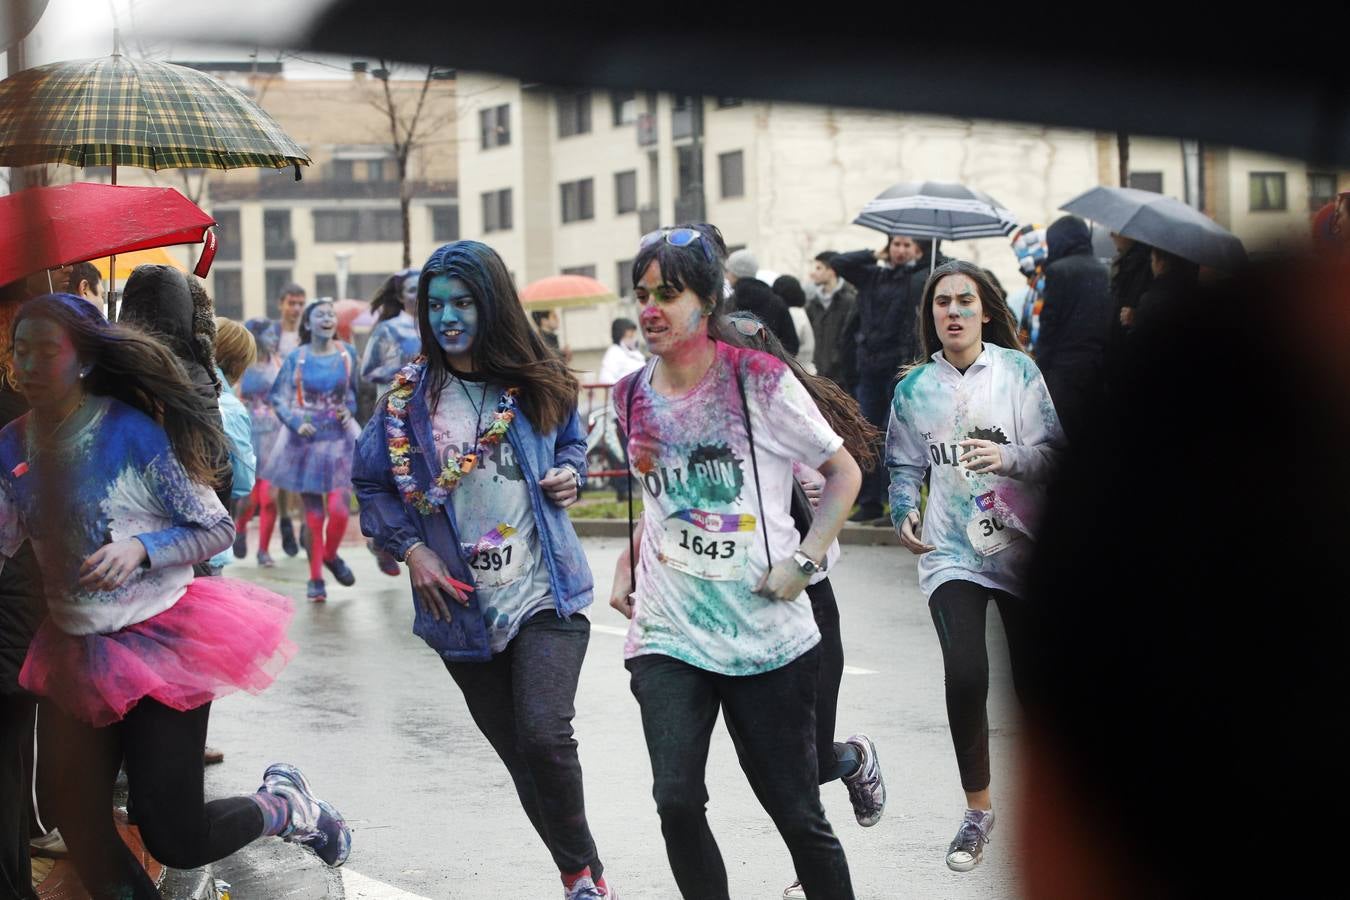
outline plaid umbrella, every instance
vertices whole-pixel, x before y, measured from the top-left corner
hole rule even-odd
[[[1006,236],[1016,229],[1018,222],[1016,216],[987,194],[953,183],[931,182],[896,184],[866,204],[854,223],[889,234],[902,234],[913,238],[955,240]]]
[[[146,168],[295,168],[297,180],[310,159],[268,114],[242,93],[206,73],[173,64],[131,59],[115,54],[109,57],[58,63],[22,71],[0,82],[0,167],[60,163],[77,166],[128,165]]]

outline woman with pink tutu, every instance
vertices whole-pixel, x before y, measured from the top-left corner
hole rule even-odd
[[[302,313],[299,329],[301,344],[284,359],[268,399],[285,428],[273,449],[270,460],[260,465],[261,474],[281,489],[301,495],[307,528],[310,575],[306,595],[311,602],[326,602],[326,589],[321,567],[326,567],[342,585],[351,586],[356,580],[350,568],[337,552],[349,521],[352,462],[358,429],[355,421],[357,360],[354,348],[336,337],[338,319],[331,300],[325,298],[309,304]]]
[[[300,771],[284,763],[270,766],[257,793],[204,802],[202,757],[211,701],[241,688],[255,693],[268,686],[295,649],[284,634],[292,612],[289,600],[250,584],[223,578],[194,578],[191,567],[228,547],[234,534],[230,517],[212,490],[225,441],[217,423],[210,421],[171,352],[139,332],[104,321],[89,304],[71,295],[45,295],[23,305],[13,324],[13,371],[31,411],[0,430],[0,563],[30,540],[43,575],[48,613],[32,642],[19,677],[22,687],[40,696],[62,789],[57,792],[57,818],[81,880],[94,900],[158,900],[160,895],[117,833],[111,814],[112,789],[119,762],[124,760],[142,837],[156,859],[175,868],[195,868],[223,858],[262,836],[273,835],[307,846],[329,865],[341,865],[350,850],[350,833],[337,811],[314,796]]]

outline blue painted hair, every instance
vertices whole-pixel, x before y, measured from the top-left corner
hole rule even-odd
[[[274,346],[279,340],[279,326],[277,322],[265,317],[254,317],[245,321],[244,326],[254,337],[259,352],[259,356],[261,360],[263,346],[262,342],[265,337],[271,336],[274,340]]]
[[[443,276],[463,281],[477,304],[479,328],[470,349],[475,372],[509,387],[518,387],[521,392],[521,411],[542,434],[562,425],[575,410],[579,383],[562,361],[550,350],[530,324],[504,262],[492,248],[478,241],[460,240],[442,246],[433,252],[421,269],[418,290],[418,325],[427,366],[428,402],[434,404],[452,374],[429,321],[428,290],[432,278]]]

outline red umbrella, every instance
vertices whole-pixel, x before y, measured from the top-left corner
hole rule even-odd
[[[0,284],[51,268],[142,249],[203,241],[216,221],[175,189],[86,183],[78,183],[60,186],[33,188],[0,198]]]
[[[520,292],[522,303],[537,308],[564,308],[590,306],[617,299],[614,292],[596,279],[579,275],[559,275],[544,278],[531,283]]]
[[[334,302],[333,306],[338,319],[337,333],[340,340],[350,343],[353,341],[353,324],[362,314],[369,311],[369,303],[363,300],[355,299],[343,299]]]

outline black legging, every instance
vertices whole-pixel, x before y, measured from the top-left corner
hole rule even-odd
[[[821,637],[819,648],[820,659],[816,706],[816,742],[820,785],[836,780],[856,767],[857,757],[848,745],[834,741],[839,691],[841,685],[844,663],[839,611],[832,587],[827,577],[818,583],[809,585],[806,590]],[[804,537],[810,528],[813,517],[808,501],[801,489],[794,489],[790,508],[797,531]]]
[[[259,837],[265,828],[261,810],[249,797],[240,797],[204,802],[203,755],[210,704],[180,713],[146,697],[117,724],[97,729],[72,717],[48,700],[41,703],[38,727],[44,731],[42,745],[53,758],[42,768],[56,806],[56,820],[84,886],[95,900],[161,900],[161,895],[116,831],[111,812],[113,785],[121,761],[125,765],[141,836],[151,854],[166,866],[189,870],[223,859]]]
[[[990,784],[990,763],[986,704],[989,680],[989,667],[985,636],[987,607],[990,597],[997,604],[1007,637],[1015,692],[1021,693],[1020,670],[1026,646],[1024,601],[1006,592],[985,587],[969,581],[953,580],[940,585],[929,598],[930,611],[940,640],[944,662],[948,718],[963,789],[972,793],[987,789]]]

